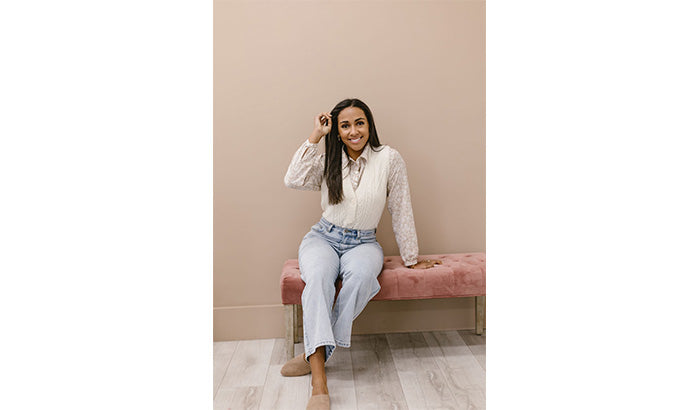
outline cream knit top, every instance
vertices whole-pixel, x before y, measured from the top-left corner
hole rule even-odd
[[[284,178],[285,185],[291,188],[305,190],[321,190],[322,217],[336,226],[345,228],[365,230],[377,228],[386,204],[392,217],[392,226],[402,259],[407,267],[418,262],[418,248],[405,163],[397,150],[385,145],[379,147],[379,151],[374,151],[368,143],[357,160],[353,160],[344,151],[342,155],[343,200],[340,204],[331,205],[328,200],[328,190],[323,175],[325,160],[325,147],[323,137],[318,144],[313,144],[306,140],[294,155]]]

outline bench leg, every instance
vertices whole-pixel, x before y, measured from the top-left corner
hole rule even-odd
[[[303,329],[303,324],[302,319],[303,321],[302,306],[300,305],[294,305],[295,323],[294,343],[298,343],[302,341]]]
[[[478,296],[474,299],[476,299],[476,326],[475,333],[478,335],[482,335],[483,333],[485,318],[485,296]]]
[[[284,305],[285,325],[285,353],[287,360],[294,358],[294,340],[296,325],[295,321],[296,315],[295,309],[296,305]]]

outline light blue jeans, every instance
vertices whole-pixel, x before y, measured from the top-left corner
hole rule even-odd
[[[301,278],[306,283],[302,295],[302,300],[305,360],[320,346],[325,346],[325,361],[329,359],[336,346],[348,348],[350,344],[352,325],[353,320],[360,314],[369,301],[379,292],[380,288],[377,278],[383,267],[383,250],[376,240],[376,230],[354,230],[336,226],[322,218],[303,239],[299,248],[299,263]],[[334,304],[336,292],[335,283],[338,278],[342,279],[342,287]]]

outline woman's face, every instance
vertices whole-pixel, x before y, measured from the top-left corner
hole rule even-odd
[[[340,138],[343,143],[347,148],[348,155],[354,160],[359,157],[368,141],[369,135],[369,125],[364,112],[360,107],[347,107],[340,112],[337,117],[338,123],[338,130]]]

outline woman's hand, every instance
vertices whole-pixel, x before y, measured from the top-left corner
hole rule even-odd
[[[427,269],[432,267],[436,264],[442,264],[442,261],[438,260],[434,260],[428,259],[427,260],[421,261],[411,266],[409,266],[409,268],[414,269]]]
[[[310,137],[309,138],[309,142],[314,143],[318,143],[322,137],[326,135],[330,132],[332,123],[331,114],[327,112],[322,112],[315,117],[314,120],[315,127]]]

